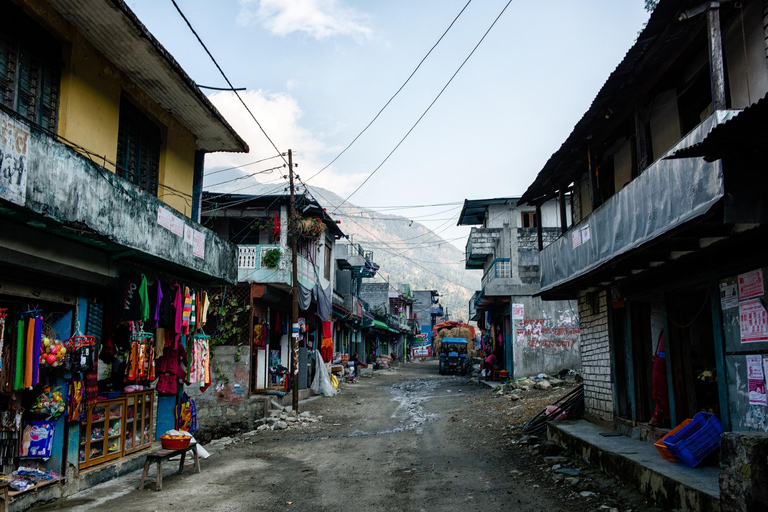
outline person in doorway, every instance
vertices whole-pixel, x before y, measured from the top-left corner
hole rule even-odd
[[[648,424],[652,426],[663,426],[670,418],[670,412],[665,347],[664,332],[662,331],[659,336],[652,369],[652,396],[655,406],[654,412]]]
[[[484,372],[487,380],[491,380],[493,377],[493,371],[496,365],[497,357],[495,353],[491,353],[485,358],[484,365]]]

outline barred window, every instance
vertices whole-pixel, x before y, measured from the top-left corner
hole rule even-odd
[[[61,45],[39,25],[15,6],[5,4],[0,7],[0,104],[15,111],[30,121],[48,130],[55,131],[57,126],[61,61]]]
[[[120,176],[143,189],[156,197],[158,192],[159,170],[161,139],[160,128],[153,122],[137,107],[123,96],[120,105],[117,156],[117,171]]]

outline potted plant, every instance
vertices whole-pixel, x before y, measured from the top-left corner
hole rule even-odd
[[[262,261],[263,265],[268,268],[277,268],[282,254],[279,248],[274,248],[267,251],[264,254]]]

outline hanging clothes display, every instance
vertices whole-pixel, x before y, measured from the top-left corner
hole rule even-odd
[[[128,358],[125,373],[125,382],[151,381],[155,379],[154,334],[147,332],[138,332],[131,335]]]
[[[333,323],[330,321],[322,321],[322,337],[321,346],[320,350],[322,359],[328,362],[332,361],[333,355],[333,340],[332,336],[333,328]]]
[[[0,308],[0,372],[3,368],[3,355],[5,344],[4,346],[5,328],[5,323],[7,315],[7,308]]]
[[[194,400],[185,393],[184,392],[182,400],[176,407],[175,411],[176,429],[186,431],[192,433],[196,430],[196,408]]]
[[[268,329],[265,320],[255,319],[254,320],[253,344],[255,348],[262,348],[266,347],[268,339]]]
[[[69,384],[67,414],[67,422],[83,421],[85,416],[85,383],[81,380],[72,380]]]
[[[195,334],[192,338],[189,353],[189,366],[187,381],[191,384],[199,383],[202,393],[210,386],[211,382],[210,355],[210,336],[202,334]]]

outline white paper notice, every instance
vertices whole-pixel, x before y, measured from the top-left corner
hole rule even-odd
[[[768,315],[759,298],[746,301],[742,301],[739,305],[741,343],[761,342],[768,341]]]
[[[193,252],[194,256],[204,259],[205,235],[201,232],[193,229]]]
[[[191,246],[195,245],[194,244],[194,231],[192,228],[185,224],[184,227],[184,242]]]
[[[580,229],[581,233],[582,243],[585,243],[591,239],[591,235],[589,223]]]
[[[160,205],[158,208],[158,214],[157,223],[161,226],[167,229],[171,230],[171,220],[172,216],[170,211]]]
[[[768,406],[768,398],[766,395],[766,385],[764,376],[763,361],[761,355],[747,355],[746,357],[748,378],[749,400],[750,405],[757,405]]]
[[[739,304],[738,286],[735,284],[720,284],[720,295],[721,309],[724,310],[728,309],[737,308]]]
[[[524,318],[524,304],[518,304],[516,303],[512,305],[512,314],[513,320],[523,320]]]
[[[185,224],[183,220],[179,218],[172,214],[171,219],[171,223],[170,230],[179,237],[183,237],[184,231],[184,226]]]
[[[572,248],[574,248],[579,247],[582,243],[582,241],[581,230],[577,229],[572,232]]]

